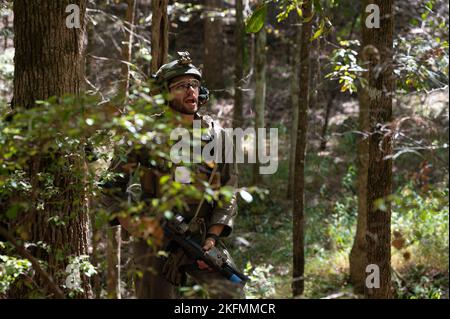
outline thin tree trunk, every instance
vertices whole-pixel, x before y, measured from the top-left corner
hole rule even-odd
[[[234,88],[235,94],[234,98],[233,121],[233,127],[243,127],[243,92],[244,80],[243,82],[244,74],[244,62],[245,32],[244,28],[243,5],[243,0],[236,0],[236,26],[235,33],[236,49],[235,72],[235,83]]]
[[[368,146],[369,119],[368,106],[368,94],[364,87],[360,86],[358,91],[359,101],[359,106],[358,129],[360,133],[358,137],[357,148],[357,163],[358,175],[357,179],[358,199],[358,211],[357,226],[355,238],[350,255],[350,280],[353,286],[354,292],[360,294],[364,294],[365,280],[367,275],[365,271],[367,264],[367,249],[366,238],[367,216],[367,193],[368,155],[369,151]],[[366,62],[362,61],[364,65]]]
[[[358,173],[357,180],[358,202],[358,212],[356,234],[349,258],[350,274],[350,282],[352,283],[354,292],[358,294],[364,294],[365,282],[367,275],[366,271],[367,261],[367,244],[366,240],[367,222],[367,190],[369,143],[368,145],[369,125],[369,98],[367,89],[365,85],[358,85],[358,91],[359,107],[358,126],[359,134],[357,140],[357,167]],[[369,81],[367,72],[361,78],[362,82]],[[365,66],[370,62],[361,58],[360,63]],[[361,15],[364,16],[365,6],[362,6]],[[362,49],[359,57],[364,57]],[[361,24],[361,32],[363,27]]]
[[[287,197],[288,199],[292,198],[293,194],[293,189],[295,178],[295,160],[296,148],[298,125],[299,96],[299,78],[300,58],[300,54],[298,52],[301,46],[301,27],[295,26],[296,31],[295,34],[295,44],[291,46],[292,50],[291,57],[292,57],[291,82],[291,96],[292,110],[291,135],[290,137],[291,141],[290,147],[289,174],[289,180],[287,192]]]
[[[333,105],[334,100],[337,94],[337,89],[333,87],[330,94],[326,105],[326,109],[324,121],[324,124],[322,128],[321,137],[320,151],[324,151],[326,150],[327,138],[327,134],[330,116]]]
[[[14,44],[15,48],[14,99],[14,107],[35,108],[35,100],[45,100],[52,96],[61,96],[65,94],[79,95],[83,90],[85,61],[84,54],[86,0],[45,0],[37,1],[15,0],[14,5]],[[48,263],[47,273],[52,277],[57,285],[64,285],[66,277],[65,271],[68,261],[68,256],[88,255],[88,234],[89,222],[85,186],[85,177],[72,172],[85,172],[84,151],[80,146],[79,154],[83,155],[63,159],[64,154],[56,154],[54,161],[61,159],[67,166],[48,171],[52,160],[44,154],[36,155],[30,162],[29,173],[32,186],[32,198],[28,199],[31,203],[31,210],[27,215],[27,223],[22,224],[32,242],[41,241],[48,244],[52,250],[51,255],[40,249],[34,256]],[[64,191],[52,197],[44,206],[43,210],[37,210],[37,199],[43,187],[37,177],[38,172],[47,172],[54,177],[53,186]],[[80,10],[80,28],[67,28],[66,23],[66,7],[71,4],[76,4]],[[78,297],[91,297],[91,289],[88,281],[81,276],[83,291]],[[63,225],[50,224],[48,219],[55,216],[67,222]],[[37,275],[36,282],[46,290],[46,282]]]
[[[204,67],[203,76],[209,88],[213,90],[223,90],[225,86],[224,83],[223,71],[224,65],[223,63],[224,59],[223,53],[224,45],[222,18],[220,14],[223,5],[221,0],[205,0],[204,33]]]
[[[8,46],[8,36],[9,20],[9,16],[7,15],[6,14],[3,18],[3,27],[5,31],[4,34],[4,50],[6,50]]]
[[[320,78],[320,45],[321,39],[319,38],[315,40],[313,48],[310,52],[311,55],[310,60],[310,84],[309,95],[310,93],[309,102],[309,108],[313,110],[317,109],[318,91],[319,84]],[[316,127],[312,128],[313,134],[315,134]],[[318,24],[316,21],[316,25]]]
[[[113,299],[121,299],[120,280],[121,273],[120,269],[121,253],[121,227],[119,224],[118,226],[108,227],[107,234],[107,266],[107,288],[108,298]]]
[[[136,0],[124,0],[127,4],[127,9],[125,18],[124,23],[125,27],[124,32],[124,39],[122,45],[122,62],[121,69],[122,81],[119,89],[119,93],[120,101],[122,105],[126,105],[128,99],[129,87],[130,71],[130,67],[129,63],[131,62],[132,52],[134,25],[136,5]]]
[[[256,164],[254,165],[253,180],[254,184],[259,184],[262,179],[259,170],[259,158],[258,153],[261,146],[259,141],[262,137],[259,135],[258,128],[264,128],[264,118],[266,98],[266,31],[264,26],[256,35],[255,54],[255,80],[256,84],[255,93],[255,123],[256,139],[255,143],[256,159]]]
[[[390,262],[391,256],[391,207],[388,197],[391,193],[392,187],[392,160],[385,158],[392,153],[392,140],[390,124],[392,117],[392,97],[395,85],[393,73],[393,43],[394,11],[393,0],[384,0],[380,1],[366,0],[364,7],[370,4],[377,4],[380,9],[380,28],[369,29],[363,22],[363,59],[371,62],[366,66],[368,70],[369,110],[369,126],[370,130],[369,141],[367,191],[367,231],[366,235],[367,245],[367,261],[369,265],[376,265],[379,269],[379,287],[372,288],[365,285],[365,295],[369,298],[392,298],[391,283],[391,266]],[[366,21],[366,15],[363,15],[362,21]]]
[[[152,0],[152,16],[151,39],[151,47],[152,45],[151,53],[152,57],[151,64],[151,73],[154,74],[163,64],[167,63],[168,55],[168,50],[169,42],[168,38],[169,26],[169,19],[167,13],[168,0]]]
[[[304,288],[304,267],[305,263],[304,248],[304,176],[306,145],[306,136],[308,124],[307,118],[310,88],[309,89],[310,61],[310,48],[311,44],[310,40],[312,31],[312,22],[303,22],[301,36],[300,61],[299,90],[299,112],[295,162],[295,173],[296,177],[294,183],[293,223],[293,297],[298,296],[303,294]],[[312,5],[310,0],[303,3],[303,13],[304,17],[310,17],[312,13]]]

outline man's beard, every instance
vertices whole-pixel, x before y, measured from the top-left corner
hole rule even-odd
[[[191,115],[195,114],[198,110],[198,101],[197,104],[197,108],[194,110],[189,110],[185,108],[182,104],[178,103],[175,101],[171,101],[170,100],[169,105],[173,110],[185,115]]]

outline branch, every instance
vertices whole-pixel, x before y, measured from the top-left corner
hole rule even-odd
[[[64,294],[59,287],[55,284],[53,280],[47,272],[43,270],[39,263],[37,259],[30,254],[24,247],[22,244],[18,243],[12,235],[4,228],[0,226],[0,235],[7,239],[17,250],[20,255],[24,258],[28,259],[31,263],[33,267],[44,279],[48,284],[50,288],[54,293],[57,298],[62,299],[66,299]]]

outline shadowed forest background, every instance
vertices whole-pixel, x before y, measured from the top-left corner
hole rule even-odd
[[[253,127],[278,128],[278,171],[273,175],[259,175],[255,164],[239,164],[239,207],[234,231],[227,243],[239,268],[251,278],[245,289],[246,298],[448,298],[449,270],[448,136],[449,132],[448,67],[448,2],[435,0],[327,1],[274,0],[270,1],[226,0],[177,1],[161,0],[43,1],[49,6],[37,6],[25,0],[0,1],[0,298],[135,298],[133,276],[140,276],[133,266],[132,237],[109,224],[113,218],[101,204],[102,183],[114,177],[107,170],[114,152],[124,152],[124,138],[141,145],[149,144],[148,132],[167,133],[171,126],[150,116],[165,108],[161,97],[151,96],[151,75],[163,64],[177,58],[177,51],[189,51],[194,64],[200,67],[211,94],[209,103],[199,111],[220,121],[224,127]],[[180,199],[172,201],[165,197],[154,205],[165,214],[183,201],[182,191],[168,182],[166,192]],[[78,4],[81,14],[81,28],[69,29],[65,26],[68,4]],[[381,9],[380,29],[371,29],[364,25],[371,12],[364,9],[375,2]],[[367,289],[368,264],[380,265],[381,289]],[[207,297],[199,285],[180,288],[186,298]],[[74,286],[66,286],[69,275],[76,279]],[[139,211],[139,205],[126,208],[129,213]]]

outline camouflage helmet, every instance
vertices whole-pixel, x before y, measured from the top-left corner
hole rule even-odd
[[[185,51],[186,52],[177,52],[180,58],[176,60],[163,65],[160,68],[152,77],[157,85],[155,92],[160,92],[164,87],[168,88],[170,81],[179,76],[188,75],[193,76],[201,82],[202,82],[202,75],[200,70],[192,64],[192,61],[190,57],[189,52]],[[207,103],[209,99],[209,90],[205,86],[201,86],[199,90],[199,106],[203,105]]]
[[[192,75],[200,81],[202,81],[202,75],[199,69],[194,66],[190,57],[189,53],[187,52],[178,52],[179,59],[173,61],[163,65],[159,69],[154,76],[157,84],[160,85],[168,84],[173,79],[178,76],[187,75]]]

